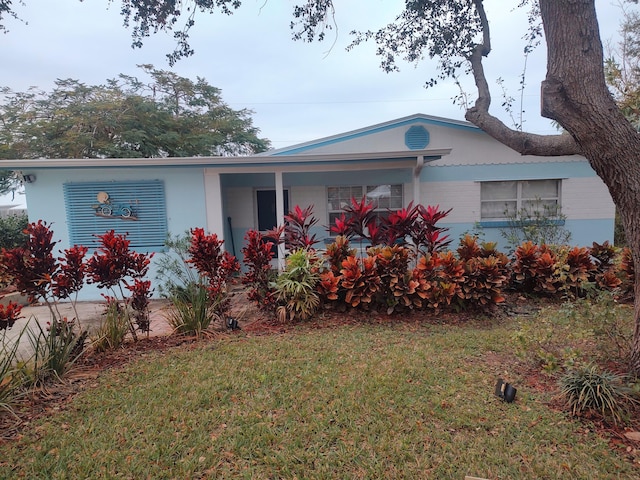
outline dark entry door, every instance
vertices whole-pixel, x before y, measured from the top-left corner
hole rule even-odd
[[[277,225],[276,202],[276,190],[256,190],[258,226],[258,230],[263,233],[268,230],[275,228]],[[289,204],[288,191],[284,190],[284,210],[285,214],[289,212]],[[274,244],[274,250],[277,256],[277,248]]]

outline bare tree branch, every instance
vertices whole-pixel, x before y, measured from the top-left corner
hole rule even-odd
[[[465,115],[466,119],[483,130],[497,140],[518,152],[524,155],[551,156],[557,156],[577,154],[581,153],[579,146],[569,134],[549,135],[540,135],[523,132],[509,128],[499,119],[488,112],[491,104],[491,95],[484,71],[482,58],[488,55],[491,51],[489,26],[482,0],[473,0],[481,22],[483,34],[483,43],[476,46],[469,59],[474,79],[478,92],[478,97],[473,107],[469,108]]]

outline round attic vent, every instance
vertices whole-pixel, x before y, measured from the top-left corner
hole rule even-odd
[[[412,126],[406,131],[405,136],[405,143],[408,148],[412,150],[417,150],[425,148],[429,144],[430,136],[428,131],[422,126]]]

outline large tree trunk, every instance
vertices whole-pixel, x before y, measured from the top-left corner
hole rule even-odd
[[[619,110],[606,86],[603,68],[603,54],[594,0],[539,0],[548,50],[547,76],[542,86],[542,115],[555,120],[566,129],[580,147],[582,153],[607,186],[620,213],[636,270],[635,281],[635,332],[632,353],[632,369],[640,374],[640,136]]]
[[[631,369],[640,375],[640,136],[618,109],[605,83],[602,48],[594,0],[539,0],[548,51],[547,75],[542,85],[542,115],[558,122],[569,133],[563,135],[543,136],[514,131],[488,112],[491,99],[482,64],[482,57],[488,55],[490,46],[487,40],[489,25],[484,14],[482,0],[474,0],[485,31],[484,43],[476,48],[470,59],[478,91],[478,101],[466,114],[466,118],[506,145],[523,154],[547,155],[583,154],[607,186],[621,216],[635,267],[635,280],[634,337],[631,355]]]

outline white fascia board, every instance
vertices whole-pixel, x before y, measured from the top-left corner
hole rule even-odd
[[[260,156],[222,157],[178,157],[156,158],[119,158],[97,159],[32,159],[0,160],[0,169],[6,169],[10,170],[36,168],[98,168],[121,167],[167,167],[200,166],[215,168],[239,168],[243,170],[249,168],[299,164],[303,170],[312,165],[333,164],[340,164],[341,169],[350,163],[358,163],[361,167],[363,163],[371,162],[373,165],[389,159],[396,167],[401,159],[415,163],[417,156],[432,157],[439,157],[450,154],[451,148],[426,150],[385,152],[336,154],[306,154],[269,157]]]

